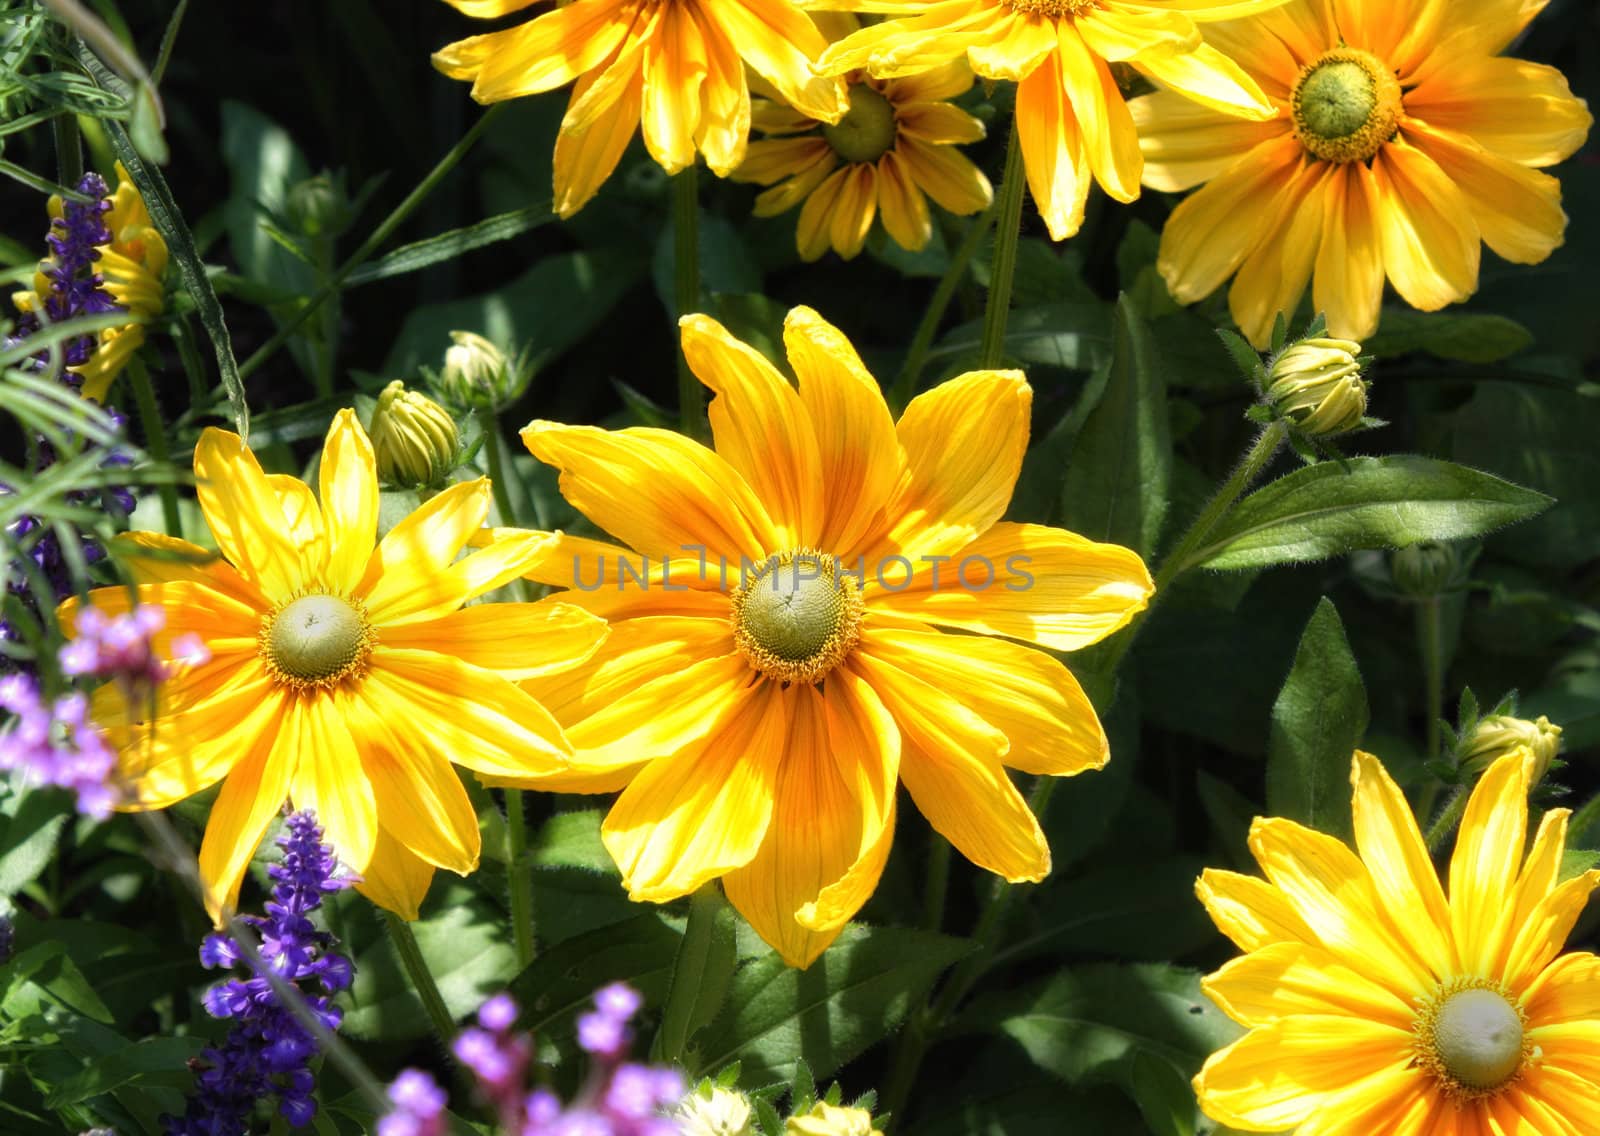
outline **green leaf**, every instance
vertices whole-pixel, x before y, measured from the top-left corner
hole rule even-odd
[[[1184,856],[1147,863],[1110,863],[1079,877],[1047,882],[1029,908],[1034,922],[1005,946],[1000,957],[1008,962],[1042,954],[1057,957],[1064,953],[1154,960],[1184,955],[1215,940],[1212,925],[1194,896],[1194,882],[1206,863],[1201,858]]]
[[[1334,604],[1324,596],[1319,603],[1300,640],[1291,669],[1273,707],[1266,768],[1267,811],[1274,816],[1284,816],[1345,840],[1351,833],[1350,767],[1352,755],[1365,733],[1369,715],[1365,687]]]
[[[186,1062],[200,1054],[206,1043],[198,1037],[150,1037],[93,1059],[76,1075],[56,1086],[47,1097],[48,1107],[56,1108],[76,1103],[120,1087],[150,1074],[166,1075],[183,1069]]]
[[[691,909],[687,927],[675,958],[661,1021],[652,1053],[672,1063],[684,1058],[691,1037],[715,1018],[727,997],[737,960],[735,914],[715,883],[701,886],[690,898]]]
[[[1145,964],[1127,966],[1096,964],[1066,970],[1022,989],[978,1000],[958,1024],[961,1031],[986,1034],[996,1030],[1017,1041],[1036,1064],[1072,1084],[1088,1079],[1113,1079],[1128,1084],[1133,1056],[1142,1053],[1165,1062],[1185,1077],[1194,1074],[1209,1054],[1234,1040],[1242,1031],[1201,994],[1198,973],[1167,965]]]
[[[473,224],[399,247],[375,261],[359,267],[345,279],[347,288],[417,271],[477,249],[519,236],[556,219],[549,202],[541,202],[524,208],[496,215]]]
[[[1516,353],[1533,344],[1533,335],[1518,322],[1497,314],[1450,314],[1417,312],[1408,309],[1386,308],[1382,314],[1379,330],[1362,343],[1363,352],[1381,358],[1422,351],[1443,359],[1475,363],[1493,363]]]
[[[571,1032],[573,1017],[588,1006],[596,988],[617,981],[627,981],[651,1005],[659,1005],[665,994],[671,966],[683,936],[654,911],[571,938],[545,951],[511,983],[510,991],[528,1011],[528,1026],[535,1031]]]
[[[7,898],[38,877],[54,854],[57,838],[69,814],[62,795],[37,791],[12,794],[0,804],[0,898]]]
[[[691,1074],[717,1069],[736,1059],[743,1062],[745,1083],[758,1085],[790,1078],[796,1058],[803,1058],[817,1076],[825,1077],[890,1032],[946,968],[969,952],[969,942],[920,931],[851,925],[808,970],[789,968],[774,951],[739,970],[722,1015],[695,1039],[700,1052]]]
[[[1112,342],[1106,304],[1098,303],[1052,303],[1041,307],[1016,309],[1009,315],[1004,344],[1004,357],[1008,364],[1048,365],[1077,370],[1088,370],[1100,365],[1109,355]],[[952,329],[928,355],[929,363],[942,359],[948,364],[976,360],[981,349],[982,320],[975,320]]]
[[[1130,1089],[1150,1132],[1155,1136],[1194,1136],[1196,1129],[1197,1103],[1188,1079],[1169,1064],[1144,1053],[1135,1055],[1130,1076]]]
[[[603,813],[598,808],[554,814],[540,829],[530,844],[530,862],[535,866],[548,868],[563,867],[581,868],[614,877],[620,876],[614,861],[602,842],[600,830]]]
[[[1166,512],[1171,474],[1171,449],[1164,389],[1149,328],[1131,300],[1124,295],[1117,305],[1114,329],[1114,347],[1105,392],[1077,435],[1063,487],[1062,510],[1065,526],[1094,539],[1122,544],[1148,556],[1156,545]]]
[[[1362,548],[1396,548],[1419,541],[1473,538],[1535,515],[1550,507],[1551,498],[1474,469],[1421,456],[1401,455],[1321,463],[1298,470],[1250,494],[1228,513],[1188,563],[1223,570],[1258,568],[1324,559]]]
[[[19,1019],[34,1014],[42,1014],[63,1008],[98,1022],[110,1023],[113,1016],[79,969],[66,954],[65,947],[57,942],[43,942],[21,951],[0,969],[0,1019]]]
[[[285,213],[290,189],[311,175],[309,164],[290,133],[268,116],[245,103],[229,99],[221,102],[221,155],[230,175],[230,192],[223,209],[229,248],[245,277],[300,297],[308,293],[316,284],[315,271],[275,240],[262,222]]]

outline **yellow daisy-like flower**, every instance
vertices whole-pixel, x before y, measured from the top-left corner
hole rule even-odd
[[[772,187],[756,197],[755,215],[776,216],[804,201],[797,228],[797,247],[804,260],[817,260],[830,246],[847,260],[860,252],[876,215],[894,242],[912,251],[925,247],[932,230],[925,195],[955,215],[967,215],[986,209],[993,197],[989,180],[954,145],[984,138],[983,122],[946,101],[969,90],[975,78],[964,61],[958,59],[926,73],[901,79],[876,79],[856,71],[845,75],[850,109],[836,124],[827,124],[779,102],[758,99],[751,121],[768,139],[752,142],[743,163],[731,177]]]
[[[820,32],[792,0],[573,0],[519,26],[462,40],[434,54],[434,67],[452,78],[472,81],[472,97],[484,104],[576,84],[557,139],[554,157],[554,209],[567,218],[583,207],[614,169],[639,122],[650,155],[671,174],[692,165],[697,149],[715,174],[726,177],[744,158],[751,119],[751,103],[744,70],[746,64],[780,91],[788,102],[824,122],[837,120],[847,109],[841,82],[815,76],[811,66],[826,44]],[[493,18],[526,8],[534,0],[446,0],[469,16]]]
[[[462,605],[524,573],[553,541],[546,533],[507,533],[462,560],[456,555],[485,522],[491,496],[487,479],[455,485],[426,502],[377,541],[378,487],[372,448],[352,410],[342,410],[328,432],[320,464],[320,505],[307,484],[287,475],[266,475],[237,434],[208,428],[196,447],[194,465],[200,506],[224,560],[180,539],[143,531],[116,538],[143,602],[166,612],[163,650],[175,636],[197,635],[211,656],[161,685],[153,714],[142,698],[130,706],[116,683],[96,691],[92,715],[116,740],[133,810],[164,808],[221,780],[199,854],[208,910],[219,921],[235,904],[243,873],[267,827],[287,799],[298,809],[313,809],[342,863],[365,877],[358,886],[373,902],[413,919],[437,866],[463,875],[477,867],[478,819],[451,761],[485,775],[524,776],[564,768],[572,749],[555,720],[516,683],[586,660],[606,634],[603,621],[564,603]],[[88,601],[110,615],[136,602],[125,587],[91,591]],[[76,599],[60,610],[60,626],[72,629]]]
[[[1352,767],[1355,848],[1284,819],[1257,819],[1249,844],[1267,880],[1208,869],[1196,888],[1216,924],[1247,953],[1203,981],[1210,998],[1250,1032],[1210,1058],[1194,1083],[1204,1112],[1242,1131],[1290,1131],[1300,1136],[1589,1136],[1600,1129],[1600,958],[1588,953],[1559,954],[1600,875],[1599,871],[1560,881],[1568,809],[1547,811],[1524,858],[1533,755],[1524,749],[1492,764],[1472,793],[1450,862],[1447,898],[1403,794],[1374,756],[1357,752]]]
[[[1537,263],[1561,243],[1566,223],[1556,179],[1538,171],[1571,155],[1582,144],[1593,119],[1556,69],[1499,55],[1544,6],[1544,0],[1298,0],[1247,20],[1209,26],[1206,40],[1236,58],[1272,102],[1277,115],[1261,123],[1230,120],[1163,92],[1133,100],[1131,107],[1145,149],[1145,184],[1164,191],[1203,186],[1178,206],[1163,230],[1158,266],[1175,298],[1189,304],[1234,278],[1228,297],[1233,318],[1256,347],[1267,345],[1276,314],[1294,310],[1308,284],[1333,336],[1363,340],[1377,328],[1385,277],[1409,305],[1430,312],[1467,297],[1477,288],[1481,243],[1513,263]]]
[[[668,430],[531,423],[521,434],[532,454],[559,468],[564,497],[623,546],[567,536],[533,577],[570,588],[560,597],[609,618],[613,634],[588,663],[565,674],[524,684],[561,720],[577,751],[571,770],[521,783],[584,793],[625,789],[603,824],[603,837],[634,900],[665,902],[720,876],[731,901],[791,965],[809,966],[874,890],[891,843],[898,781],[932,825],[972,861],[1013,881],[1040,880],[1051,866],[1044,834],[1003,768],[1065,776],[1104,764],[1108,745],[1092,706],[1069,671],[1047,650],[1073,650],[1109,636],[1145,605],[1153,584],[1136,553],[1045,526],[1002,522],[1027,444],[1031,391],[1018,371],[965,373],[914,399],[897,423],[850,343],[811,309],[792,310],[783,337],[798,390],[755,350],[702,314],[680,320],[683,348],[691,369],[710,390],[715,450]]]
[[[1091,175],[1112,198],[1126,203],[1139,197],[1143,163],[1134,122],[1110,66],[1122,62],[1167,87],[1226,114],[1264,120],[1274,112],[1256,84],[1227,57],[1201,40],[1196,21],[1224,20],[1271,8],[1284,0],[935,0],[846,0],[837,5],[904,15],[863,29],[825,52],[819,68],[834,74],[858,68],[884,78],[916,75],[964,55],[979,76],[1017,81],[1015,119],[1031,194],[1054,240],[1072,237],[1082,224]]]

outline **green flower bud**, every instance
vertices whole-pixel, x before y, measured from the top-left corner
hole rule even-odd
[[[1542,715],[1533,721],[1502,715],[1492,715],[1480,719],[1470,733],[1464,738],[1458,751],[1458,761],[1464,773],[1476,777],[1496,760],[1521,746],[1531,750],[1535,760],[1534,782],[1542,779],[1550,764],[1559,751],[1562,730]]]
[[[1395,588],[1405,595],[1420,598],[1435,597],[1450,589],[1460,568],[1460,558],[1454,546],[1444,542],[1427,540],[1408,545],[1392,553],[1390,560],[1391,577]]]
[[[873,1136],[870,1114],[864,1109],[849,1108],[818,1102],[804,1115],[790,1117],[785,1123],[784,1136]]]
[[[452,404],[465,408],[487,407],[497,411],[514,402],[526,389],[533,372],[522,357],[512,361],[494,342],[476,333],[457,330],[449,333],[454,344],[446,350],[443,369],[438,377],[437,386],[442,396]]]
[[[1362,379],[1359,361],[1360,343],[1332,338],[1310,338],[1290,345],[1271,361],[1265,398],[1277,411],[1307,435],[1331,436],[1353,429],[1361,423],[1367,409],[1366,384]]]
[[[460,445],[459,433],[454,419],[437,403],[418,392],[407,390],[401,380],[393,380],[379,396],[369,433],[373,444],[379,476],[387,482],[407,489],[438,483],[455,467]]]
[[[673,1112],[671,1118],[676,1124],[680,1136],[753,1136],[750,1102],[742,1093],[718,1086],[706,1085],[686,1096]]]
[[[354,209],[345,190],[343,173],[335,174],[324,171],[294,185],[288,192],[285,209],[289,222],[299,234],[312,238],[336,236],[347,228],[354,218]]]

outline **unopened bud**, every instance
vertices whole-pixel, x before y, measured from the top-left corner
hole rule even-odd
[[[1460,567],[1460,558],[1455,548],[1448,543],[1428,540],[1408,545],[1394,552],[1390,560],[1391,578],[1396,589],[1405,595],[1420,598],[1435,597],[1448,590],[1453,584]]]
[[[753,1136],[750,1102],[742,1093],[718,1086],[706,1086],[689,1094],[678,1104],[671,1117],[680,1136]]]
[[[1553,724],[1543,715],[1532,721],[1504,715],[1491,715],[1481,719],[1462,742],[1457,758],[1463,772],[1475,777],[1499,758],[1523,746],[1532,752],[1535,761],[1534,782],[1541,780],[1560,748],[1561,728]]]
[[[393,380],[380,394],[369,431],[380,478],[407,489],[438,483],[455,466],[460,446],[460,437],[454,419],[437,403],[418,392],[407,390],[401,380]]]
[[[531,378],[532,370],[523,359],[511,360],[495,343],[476,333],[457,330],[449,333],[454,344],[446,350],[443,369],[438,378],[439,393],[448,401],[463,408],[487,407],[492,410],[503,409],[523,394]]]
[[[871,1117],[867,1111],[859,1108],[849,1108],[818,1102],[805,1114],[791,1117],[785,1122],[784,1136],[872,1136]]]
[[[1353,341],[1328,338],[1310,338],[1290,345],[1273,360],[1268,375],[1266,397],[1279,413],[1305,433],[1314,436],[1332,436],[1359,426],[1367,408],[1366,383],[1362,379],[1358,357],[1362,345]]]
[[[343,175],[324,171],[294,185],[287,194],[286,212],[291,225],[302,235],[313,238],[338,236],[354,220],[354,209],[345,190]]]

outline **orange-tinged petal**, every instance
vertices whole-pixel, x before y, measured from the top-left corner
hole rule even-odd
[[[847,165],[832,170],[806,198],[797,222],[796,241],[797,250],[802,259],[808,262],[817,260],[827,252],[831,241],[831,219],[852,168]],[[772,200],[767,207],[770,213],[777,202]]]
[[[268,728],[251,740],[223,784],[209,816],[199,852],[199,873],[205,889],[205,908],[219,929],[236,907],[243,875],[269,825],[287,799],[300,744],[300,707],[296,700],[286,699],[276,728]]]
[[[732,336],[719,322],[705,315],[690,315],[680,318],[681,343],[691,371],[714,393],[708,411],[717,453],[739,472],[770,515],[778,548],[816,545],[823,521],[823,493],[817,443],[798,392],[758,351]]]
[[[1563,954],[1542,971],[1522,995],[1530,1027],[1600,1019],[1600,956],[1585,952]]]
[[[1195,49],[1202,42],[1200,32],[1190,17],[1180,11],[1117,5],[1112,7],[1094,6],[1077,13],[1070,22],[1062,21],[1060,26],[1065,29],[1070,27],[1091,52],[1106,61],[1128,61],[1154,49],[1186,51]]]
[[[711,171],[718,177],[728,177],[744,160],[752,119],[752,105],[743,65],[733,41],[713,30],[704,33],[707,67],[706,80],[702,90],[703,105],[700,123],[695,139]]]
[[[882,522],[882,515],[903,474],[905,458],[892,418],[876,380],[865,368],[850,340],[809,307],[797,306],[788,313],[784,325],[784,350],[798,378],[800,398],[809,418],[817,445],[820,479],[826,498],[818,546],[850,560],[868,533]]]
[[[520,434],[533,456],[561,470],[560,489],[564,497],[599,527],[648,557],[691,557],[700,550],[737,564],[742,556],[754,561],[778,549],[777,535],[765,509],[741,475],[717,453],[675,432],[648,427],[610,431],[534,420]]]
[[[586,73],[573,89],[556,141],[553,160],[553,210],[564,219],[572,216],[590,201],[615,168],[639,124],[643,94],[643,41],[659,18],[654,7],[642,20],[639,34],[599,69]]]
[[[134,582],[142,586],[172,581],[193,581],[201,583],[249,608],[263,612],[272,606],[256,585],[243,578],[235,568],[215,552],[181,539],[154,532],[135,531],[116,535],[109,544],[109,552],[127,566]]]
[[[379,497],[374,455],[370,442],[352,410],[342,409],[336,416],[325,440],[319,474],[322,512],[328,532],[328,586],[343,595],[352,593],[361,581],[376,540]]]
[[[751,862],[765,838],[773,812],[773,794],[789,731],[790,708],[798,692],[785,692],[776,684],[764,683],[752,688],[719,731],[699,751],[651,761],[627,786],[602,825],[602,836],[634,901],[660,902],[687,894],[704,883]]]
[[[1415,1005],[1340,963],[1324,950],[1298,941],[1281,941],[1233,960],[1201,982],[1205,993],[1234,1020],[1250,1028],[1297,1015],[1346,1015],[1409,1032],[1417,1015]]]
[[[641,128],[650,156],[671,175],[695,162],[694,137],[700,127],[701,93],[708,67],[705,43],[687,5],[669,4],[661,6],[660,21],[653,34],[645,41],[643,60],[644,77]]]
[[[773,194],[761,194],[758,200],[773,202],[756,215],[763,216],[775,215],[791,207],[804,197],[837,162],[835,153],[825,140],[811,135],[793,137],[771,138],[751,142],[739,167],[731,175],[733,180],[768,185],[787,179],[781,200]],[[806,185],[804,192],[789,190],[798,181]]]
[[[1136,129],[1126,104],[1105,61],[1089,50],[1072,22],[1062,21],[1058,27],[1059,58],[1066,93],[1081,134],[1087,161],[1098,183],[1114,200],[1129,202],[1139,197],[1143,163]]]
[[[1321,195],[1331,167],[1326,163],[1308,163],[1302,166],[1273,204],[1263,211],[1272,219],[1254,249],[1239,268],[1229,292],[1229,312],[1251,343],[1267,343],[1279,312],[1287,319],[1293,314],[1309,282],[1320,245],[1325,208]]]
[[[338,690],[294,698],[284,724],[284,733],[294,738],[291,753],[295,766],[289,793],[295,810],[314,810],[327,842],[342,861],[358,873],[364,870],[371,857],[377,833],[377,805],[349,726],[351,693]]]
[[[259,668],[221,670],[206,696],[186,705],[163,707],[167,712],[155,724],[134,731],[119,753],[119,771],[128,783],[130,809],[160,809],[192,796],[230,773],[257,738],[274,733],[284,709],[284,700]]]
[[[1558,1066],[1536,1064],[1524,1071],[1523,1078],[1507,1092],[1506,1096],[1524,1117],[1532,1114],[1537,1124],[1513,1127],[1511,1118],[1497,1115],[1494,1136],[1524,1136],[1584,1136],[1600,1130],[1600,1087],[1590,1080]]]
[[[624,41],[643,6],[626,0],[578,0],[510,28],[473,37],[448,45],[433,55],[433,66],[448,77],[473,81],[472,97],[483,104],[553,89],[570,82],[596,67]]]
[[[1130,61],[1134,67],[1168,89],[1175,90],[1200,103],[1222,112],[1263,121],[1274,117],[1278,111],[1251,76],[1234,61],[1207,43],[1191,49],[1158,46],[1142,53]]]
[[[807,16],[794,4],[763,3],[758,0],[697,0],[708,26],[716,29],[734,45],[745,62],[780,92],[786,101],[809,116],[827,122],[836,122],[848,108],[843,82],[817,74],[812,65],[827,46],[821,33]]]
[[[1094,709],[1075,678],[1060,662],[1043,651],[988,637],[882,628],[872,632],[871,654],[905,670],[936,674],[959,701],[989,725],[1001,731],[1010,742],[1003,764],[1034,774],[1064,776],[1102,767],[1109,757],[1109,746]]]
[[[897,422],[897,436],[905,452],[909,476],[889,514],[892,519],[890,542],[907,557],[952,553],[997,523],[1009,504],[1028,439],[1032,391],[1019,371],[976,371],[960,375],[913,399]]]
[[[372,902],[408,921],[418,919],[420,906],[428,891],[435,869],[411,851],[388,829],[380,825],[373,852],[362,878],[355,886],[358,891]]]
[[[1196,881],[1196,895],[1220,931],[1244,951],[1255,951],[1274,943],[1289,941],[1315,943],[1319,941],[1285,894],[1266,880],[1229,871],[1207,868]]]
[[[1378,1080],[1384,1094],[1403,1070],[1402,1082],[1422,1074],[1403,1068],[1411,1059],[1412,1031],[1346,1015],[1297,1015],[1254,1029],[1243,1038],[1209,1058],[1194,1083],[1203,1110],[1214,1119],[1253,1131],[1291,1130],[1318,1112],[1332,1098],[1343,1094],[1371,1079]]]
[[[1056,650],[1075,650],[1095,643],[1126,625],[1147,603],[1154,586],[1141,557],[1122,546],[1096,542],[1061,528],[1000,522],[948,556],[919,561],[907,587],[897,590],[875,590],[870,597],[871,608],[950,627],[1020,639]]]
[[[965,144],[980,141],[987,135],[983,122],[960,108],[948,102],[919,102],[901,105],[896,110],[899,133],[935,145]]]
[[[1044,59],[1057,50],[1056,21],[1036,14],[1017,12],[1000,26],[1001,35],[990,42],[976,42],[969,47],[967,53],[972,69],[990,79],[1022,80],[1035,70]]]
[[[474,605],[428,621],[384,628],[382,643],[387,648],[439,652],[516,682],[568,669],[588,659],[609,633],[605,621],[576,606],[552,599],[534,603],[502,603]]]
[[[1486,974],[1499,957],[1504,941],[1512,928],[1507,927],[1512,910],[1508,910],[1523,854],[1526,829],[1530,755],[1521,749],[1491,764],[1474,789],[1461,821],[1449,871],[1449,898],[1452,928],[1461,965],[1467,974]]]
[[[878,165],[878,190],[880,214],[885,231],[901,247],[912,250],[923,249],[932,234],[932,225],[925,198],[898,153],[891,151],[882,156]]]
[[[267,598],[275,602],[290,597],[304,582],[300,551],[283,532],[283,509],[255,456],[236,434],[210,427],[203,431],[195,449],[194,464],[200,506],[220,550],[246,580],[258,587]]]
[[[1566,159],[1582,146],[1594,119],[1581,99],[1573,96],[1562,72],[1547,65],[1488,55],[1475,57],[1455,55],[1404,96],[1409,126],[1419,122],[1469,138],[1491,153],[1526,166],[1545,167]]]
[[[170,657],[174,649],[173,639],[186,635],[198,635],[214,653],[254,649],[263,614],[260,609],[240,601],[233,593],[217,589],[209,578],[200,577],[145,584],[139,587],[136,599],[125,586],[98,588],[88,593],[88,604],[109,617],[126,614],[138,606],[160,606],[166,617],[166,625],[151,638],[156,653]],[[69,597],[57,608],[57,621],[67,639],[77,638],[76,621],[82,606],[77,597]]]
[[[928,144],[913,136],[902,136],[895,152],[900,162],[916,186],[943,208],[956,215],[969,215],[988,207],[993,197],[992,187],[982,172],[960,152],[949,147]]]
[[[894,717],[902,736],[900,777],[927,821],[971,861],[1014,882],[1037,881],[1049,873],[1049,848],[1035,818],[1000,764],[1008,745],[1006,737],[949,695],[898,666],[876,656],[869,638],[846,665],[869,683]]]
[[[1476,0],[1471,19],[1450,20],[1438,32],[1432,23],[1422,24],[1422,30],[1433,33],[1417,41],[1414,30],[1409,37],[1412,51],[1405,61],[1415,72],[1401,72],[1402,80],[1422,79],[1484,57],[1499,55],[1546,5],[1549,0]],[[1438,9],[1449,6],[1437,3]]]
[[[1526,921],[1512,925],[1512,937],[1506,945],[1508,954],[1503,970],[1503,980],[1512,990],[1522,988],[1560,953],[1568,936],[1584,911],[1595,888],[1600,885],[1600,871],[1590,870],[1559,885],[1531,912]]]
[[[1542,1063],[1558,1067],[1595,1083],[1600,1083],[1600,1020],[1579,1020],[1541,1026],[1530,1023],[1529,1039],[1540,1050]]]
[[[1314,268],[1313,301],[1316,310],[1327,313],[1329,334],[1359,341],[1368,337],[1377,329],[1384,284],[1384,264],[1376,222],[1376,191],[1371,172],[1364,163],[1349,163],[1329,176],[1323,188],[1324,214],[1321,243]]]
[[[851,259],[860,253],[877,212],[877,171],[874,165],[862,163],[847,166],[844,179],[829,218],[829,241],[836,252],[844,259]]]
[[[466,597],[448,575],[451,563],[488,516],[491,490],[487,479],[453,485],[429,500],[392,527],[375,549],[356,591],[373,623],[380,626],[448,604],[459,607]]]
[[[1063,240],[1075,234],[1082,225],[1090,178],[1082,134],[1066,98],[1060,60],[1052,54],[1017,86],[1015,110],[1015,127],[1021,148],[1029,190],[1053,240]]]
[[[1146,186],[1168,192],[1183,191],[1220,175],[1258,145],[1287,131],[1288,123],[1278,119],[1260,122],[1227,115],[1194,102],[1174,92],[1159,91],[1133,99],[1127,103],[1144,159],[1143,180]]]
[[[1386,144],[1374,157],[1370,168],[1377,192],[1377,224],[1387,275],[1403,299],[1417,309],[1432,311],[1470,295],[1476,289],[1480,254],[1480,234],[1466,198],[1434,161],[1401,139]]]
[[[1418,825],[1404,795],[1375,756],[1357,750],[1352,762],[1353,822],[1356,845],[1385,906],[1414,950],[1438,977],[1453,973],[1456,965],[1447,931],[1451,912]]]

